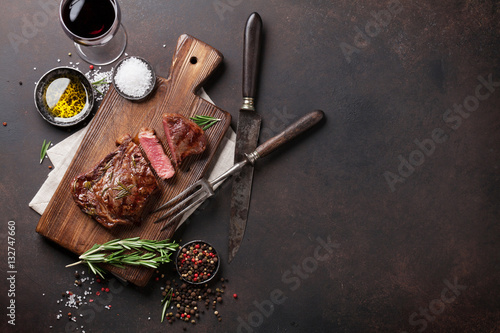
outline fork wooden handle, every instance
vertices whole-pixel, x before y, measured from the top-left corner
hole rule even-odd
[[[256,148],[256,150],[251,154],[258,158],[266,156],[280,146],[290,141],[294,138],[300,134],[304,132],[316,124],[324,117],[324,112],[321,110],[316,110],[304,116],[289,126],[281,133],[268,140]]]

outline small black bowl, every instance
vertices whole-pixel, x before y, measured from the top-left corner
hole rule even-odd
[[[176,255],[175,264],[176,268],[181,280],[191,284],[198,285],[206,283],[212,280],[217,275],[220,265],[220,258],[215,248],[205,241],[199,240],[193,240],[180,247]],[[206,262],[202,261],[206,258]],[[206,274],[202,274],[204,271]]]
[[[156,75],[154,70],[150,63],[144,59],[140,57],[136,56],[128,56],[119,61],[116,66],[113,75],[112,79],[115,89],[119,95],[128,100],[133,101],[139,102],[145,100],[151,93],[155,87],[156,83]],[[143,95],[139,96],[132,96],[120,90],[115,81],[115,77],[120,70],[120,67],[123,63],[125,61],[132,58],[135,58],[142,62],[146,65],[152,76],[150,85]]]
[[[67,67],[57,67],[44,74],[36,84],[34,92],[34,101],[37,109],[41,116],[48,122],[56,126],[67,127],[75,125],[83,121],[91,114],[94,104],[94,92],[91,84],[84,74],[75,68]],[[49,111],[49,107],[44,100],[44,93],[47,87],[55,80],[60,78],[69,78],[78,80],[83,86],[86,92],[87,98],[85,105],[79,113],[72,117],[65,118],[61,117],[56,117]]]

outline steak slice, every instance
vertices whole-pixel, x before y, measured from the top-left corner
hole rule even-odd
[[[163,114],[163,124],[168,143],[175,165],[179,166],[183,160],[189,156],[196,154],[199,154],[205,151],[207,143],[207,139],[203,130],[203,129],[191,120],[179,114],[171,113]]]
[[[156,136],[154,130],[150,128],[141,128],[138,135],[138,140],[140,145],[145,153],[147,158],[159,177],[163,179],[168,179],[174,176],[175,170],[169,158],[165,153],[163,147]]]
[[[149,197],[159,188],[155,177],[140,149],[132,140],[131,136],[127,135],[117,141],[119,145],[117,149],[106,156],[93,169],[86,173],[75,177],[71,185],[71,192],[74,200],[84,213],[89,215],[106,228],[111,228],[117,225],[139,223]]]

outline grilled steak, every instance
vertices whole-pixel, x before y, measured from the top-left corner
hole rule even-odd
[[[76,177],[72,182],[71,191],[74,200],[83,212],[91,216],[106,228],[110,228],[116,225],[138,223],[148,200],[158,187],[155,177],[137,145],[133,142],[131,137],[127,135],[120,139],[118,148],[103,159],[89,172]]]
[[[191,120],[179,114],[169,113],[163,115],[163,125],[172,157],[176,166],[179,166],[184,159],[191,155],[203,153],[202,152],[206,149],[207,141],[204,130]]]
[[[141,128],[138,135],[138,140],[140,145],[145,153],[147,158],[159,177],[163,179],[167,179],[173,177],[175,173],[175,170],[169,158],[165,153],[163,148],[155,134],[154,130],[150,128]]]

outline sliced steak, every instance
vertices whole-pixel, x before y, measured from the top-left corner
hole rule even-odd
[[[163,115],[163,125],[172,157],[176,166],[179,166],[183,160],[189,156],[202,153],[206,149],[207,139],[203,130],[203,129],[191,120],[179,114],[169,113]]]
[[[154,170],[160,178],[167,179],[173,177],[175,173],[175,170],[169,158],[165,153],[163,147],[156,136],[154,130],[150,128],[141,128],[138,135],[138,139],[139,143],[143,150],[146,154],[146,156]]]
[[[103,159],[90,171],[75,178],[71,185],[71,191],[74,200],[83,212],[91,216],[106,228],[121,224],[131,224],[140,222],[143,211],[149,198],[159,188],[155,177],[140,149],[133,141],[131,137],[127,135],[120,139],[118,148]]]

